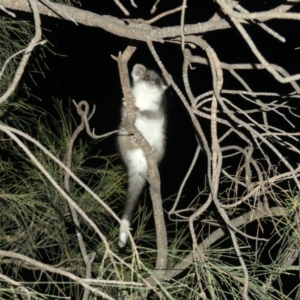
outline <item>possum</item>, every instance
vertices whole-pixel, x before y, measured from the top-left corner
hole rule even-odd
[[[147,69],[144,65],[136,64],[133,68],[131,75],[133,80],[131,90],[135,107],[137,111],[135,126],[148,142],[154,151],[154,156],[157,163],[161,161],[165,151],[165,130],[166,116],[164,98],[164,93],[168,86],[163,78],[154,71]],[[121,248],[125,246],[128,238],[128,232],[132,219],[135,207],[139,197],[145,185],[148,174],[148,168],[145,156],[143,151],[125,129],[121,125],[119,134],[117,140],[121,157],[127,169],[128,182],[127,197],[122,216],[118,244]],[[122,109],[122,117],[126,118],[126,108],[123,104]]]

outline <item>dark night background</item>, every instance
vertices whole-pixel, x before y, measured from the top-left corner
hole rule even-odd
[[[51,52],[46,50],[45,62],[47,66],[42,66],[44,74],[25,75],[23,81],[41,101],[31,97],[28,101],[53,112],[53,98],[59,99],[68,107],[71,98],[76,101],[85,100],[91,105],[96,104],[96,112],[90,123],[98,135],[117,129],[120,121],[120,109],[122,96],[117,64],[110,56],[116,56],[132,43],[138,47],[129,64],[130,73],[134,63],[141,63],[151,69],[159,70],[146,45],[110,34],[99,28],[93,28],[62,20],[41,16],[44,30],[44,37],[49,41]],[[167,130],[167,147],[165,156],[160,166],[163,199],[169,197],[177,193],[180,185],[190,165],[197,145],[193,127],[184,107],[173,90],[169,88],[167,92],[168,123]],[[286,43],[279,42],[255,25],[245,26],[255,43],[269,61],[282,66],[291,74],[299,73],[300,50],[295,50],[300,44],[300,22],[285,20],[272,20],[267,24],[286,38]],[[216,51],[221,61],[228,63],[257,63],[256,59],[236,29],[227,29],[201,35]],[[155,47],[166,68],[180,88],[184,90],[181,73],[183,59],[180,46],[168,43],[162,44],[155,43]],[[277,83],[268,72],[243,71],[243,75],[254,91],[272,91],[284,94],[291,91],[290,85]],[[207,21],[212,17],[217,7],[209,0],[201,1],[188,1],[185,20],[187,24]],[[205,154],[201,151],[200,158],[183,192],[188,202],[193,199],[204,185],[207,164]],[[189,72],[195,96],[212,89],[210,69],[206,66],[194,65],[197,69]],[[82,0],[81,8],[102,15],[112,15],[116,17],[126,18],[113,1]],[[133,8],[128,1],[120,1],[131,13],[130,18],[152,19],[150,11],[154,1],[136,1],[138,8]],[[278,5],[281,1],[241,1],[250,10],[265,10]],[[103,154],[109,155],[117,153],[114,134],[97,145],[101,149]],[[153,24],[158,27],[178,25],[180,21],[180,11]],[[160,1],[155,15],[181,5],[182,1]],[[225,77],[224,88],[238,89],[242,87],[224,70]],[[33,16],[16,11],[17,17],[30,20]],[[204,51],[192,49],[192,53],[205,56]],[[203,128],[210,132],[209,122],[203,121]],[[298,101],[294,100],[293,107],[299,107]],[[40,50],[36,50],[37,57]],[[290,162],[293,158],[289,157]]]
[[[141,63],[150,68],[160,72],[146,45],[110,34],[101,29],[88,27],[43,16],[41,25],[52,32],[44,31],[45,36],[53,46],[53,51],[61,55],[55,55],[47,52],[45,61],[49,69],[44,68],[44,77],[38,74],[34,75],[37,86],[27,77],[26,82],[31,88],[31,92],[41,98],[43,102],[34,101],[39,105],[52,109],[53,97],[61,100],[69,106],[69,99],[75,99],[78,103],[81,99],[88,101],[90,105],[95,104],[97,109],[95,114],[90,123],[96,134],[102,134],[117,129],[120,121],[120,111],[122,95],[117,65],[110,55],[117,56],[119,52],[124,50],[128,44],[136,45],[137,49],[129,64],[130,73],[134,63]],[[167,130],[167,150],[160,167],[162,180],[162,192],[164,198],[173,195],[177,190],[188,168],[196,147],[194,130],[185,109],[173,91],[169,87],[167,94],[168,125]],[[182,56],[180,46],[169,44],[160,45],[156,42],[155,46],[167,69],[182,89],[181,70]],[[103,4],[92,1],[82,1],[82,8],[100,14],[110,14],[117,17],[124,18],[122,13],[113,2]],[[142,18],[149,19],[153,17],[150,13],[151,3],[143,3],[146,1],[137,1],[138,9],[133,9],[128,1],[123,3],[132,13],[131,18]],[[190,9],[197,9],[201,15],[194,16],[187,13],[187,20],[193,23],[197,19],[207,20],[213,14],[213,7],[205,8],[202,4]],[[117,152],[115,140],[116,136],[112,135],[99,144],[103,154],[112,154]],[[157,22],[154,26],[176,25],[179,21],[181,13],[177,13],[165,20]],[[210,76],[208,67],[204,78],[198,84],[201,90],[205,91],[210,83]],[[187,187],[185,193],[193,197],[197,194],[197,186]],[[169,9],[180,5],[180,1],[166,3]],[[162,2],[158,7],[158,12],[164,12],[167,8]],[[197,173],[195,180],[199,180]],[[209,1],[203,1],[210,5]]]
[[[45,62],[48,68],[44,67],[44,76],[37,74],[32,75],[37,85],[27,76],[24,81],[31,89],[31,93],[41,98],[43,102],[35,102],[51,111],[54,97],[69,105],[69,99],[82,100],[88,101],[90,105],[95,104],[97,108],[96,113],[91,121],[91,128],[95,128],[96,134],[101,134],[117,129],[120,121],[120,108],[122,96],[117,64],[110,56],[116,56],[130,44],[137,46],[137,50],[129,63],[129,72],[135,63],[141,63],[152,69],[159,69],[145,44],[115,36],[99,28],[93,28],[75,24],[71,22],[42,16],[42,26],[46,29],[43,34],[49,41],[50,47],[57,55],[47,52]],[[193,157],[196,146],[194,131],[189,117],[179,99],[170,87],[167,92],[168,123],[167,132],[167,147],[165,156],[160,167],[162,183],[162,197],[166,198],[176,193]],[[258,47],[270,62],[281,65],[291,74],[297,73],[300,51],[294,49],[300,45],[298,36],[299,26],[296,21],[282,20],[271,20],[268,25],[286,37],[287,43],[281,43],[263,31],[255,25],[245,27]],[[257,63],[256,59],[236,29],[230,29],[207,33],[202,36],[216,51],[221,61],[229,63]],[[155,47],[167,69],[180,88],[184,90],[181,76],[182,56],[180,46],[168,43],[163,44],[155,43]],[[255,91],[272,91],[283,93],[291,91],[289,84],[279,84],[266,72],[240,72]],[[209,0],[203,1],[189,1],[185,19],[188,24],[210,20],[217,7]],[[206,66],[195,65],[197,69],[190,72],[191,81],[195,96],[212,88],[210,69]],[[124,18],[123,14],[113,1],[92,1],[82,1],[82,9],[105,15],[106,14]],[[197,164],[192,177],[184,191],[187,199],[192,198],[197,194],[197,188],[204,179],[206,167],[205,153],[201,153],[202,162]],[[151,19],[150,9],[154,1],[136,1],[138,9],[133,8],[128,1],[121,1],[131,14],[130,18],[138,18]],[[265,10],[282,2],[278,1],[241,1],[250,10]],[[99,145],[102,149],[103,154],[116,154],[115,136],[111,136]],[[177,25],[180,21],[180,13],[175,13],[153,24],[159,27]],[[157,14],[181,5],[181,1],[162,1],[158,5]],[[241,88],[240,84],[224,71],[225,79],[224,88]],[[203,121],[202,125],[209,133],[210,127],[208,122]],[[205,56],[205,52],[193,49],[193,53]],[[27,13],[19,15],[30,17]]]

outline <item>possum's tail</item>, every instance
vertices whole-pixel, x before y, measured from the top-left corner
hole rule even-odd
[[[136,172],[142,170],[134,170],[136,171],[128,174],[128,182],[127,199],[125,204],[123,213],[122,218],[122,222],[120,228],[119,240],[118,243],[119,247],[123,248],[126,244],[128,237],[130,226],[134,212],[139,196],[142,191],[145,184],[145,180],[143,176],[148,176],[144,173]],[[145,171],[145,168],[142,169]]]

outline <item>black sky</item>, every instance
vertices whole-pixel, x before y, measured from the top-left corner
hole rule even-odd
[[[54,97],[69,105],[69,99],[84,100],[97,107],[96,113],[91,122],[91,126],[100,134],[117,129],[120,119],[120,108],[122,96],[118,72],[117,63],[110,57],[124,50],[133,41],[113,35],[99,28],[93,28],[81,25],[77,25],[69,21],[55,19],[42,16],[42,24],[44,28],[44,37],[49,40],[50,48],[53,52],[46,51],[44,75],[34,74],[35,85],[28,76],[24,79],[31,88],[32,93],[43,99],[41,105],[51,111]],[[195,134],[190,119],[178,97],[173,90],[169,89],[167,93],[168,111],[167,144],[166,154],[160,168],[161,172],[163,198],[168,197],[176,192],[192,160],[196,146]],[[256,25],[245,26],[247,30],[265,56],[272,62],[283,66],[291,73],[296,73],[298,68],[299,52],[294,48],[300,45],[300,41],[297,37],[299,26],[296,22],[277,20],[267,23],[288,39],[286,43],[281,43],[263,31]],[[202,37],[214,48],[221,61],[229,63],[258,62],[236,29],[206,33]],[[184,90],[181,76],[182,56],[180,46],[168,43],[162,44],[155,43],[156,48],[167,69],[180,88]],[[243,74],[255,91],[267,91],[271,89],[277,92],[284,93],[291,91],[290,86],[277,83],[269,73],[260,71]],[[204,22],[211,18],[217,6],[209,0],[203,1],[188,1],[188,8],[186,12],[186,23]],[[82,8],[103,15],[107,14],[122,18],[126,18],[113,1],[82,1]],[[196,70],[191,71],[191,80],[196,94],[211,90],[211,76],[209,68],[205,66],[197,66]],[[199,182],[204,182],[207,161],[202,151],[201,159],[193,173],[192,179],[183,193],[189,198],[196,196]],[[135,43],[137,49],[129,64],[129,70],[136,63],[141,63],[150,68],[159,70],[147,47],[144,43]],[[138,8],[134,8],[130,5],[130,1],[121,1],[131,14],[130,18],[140,18],[149,19],[153,17],[149,12],[154,1],[136,1]],[[241,1],[249,9],[255,9],[264,10],[277,5],[281,1]],[[115,136],[111,136],[101,143],[101,147],[104,154],[111,154],[116,153]],[[176,13],[154,24],[157,27],[178,25],[180,21],[180,13]],[[157,14],[181,5],[182,1],[162,1],[158,6]],[[225,72],[224,88],[241,88],[241,86]],[[204,131],[210,132],[209,123],[203,120]],[[205,56],[204,52],[200,50],[191,50],[195,54]]]

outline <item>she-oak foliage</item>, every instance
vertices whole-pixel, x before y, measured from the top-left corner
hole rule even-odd
[[[185,18],[188,7],[182,6],[161,16],[166,18],[174,13],[181,13],[181,21],[171,28],[161,28],[149,22],[93,14],[76,7],[60,6],[47,0],[0,1],[3,16],[0,20],[0,64],[4,71],[0,83],[0,91],[3,96],[17,77],[18,86],[0,106],[0,299],[268,299],[300,299],[299,278],[299,168],[293,161],[291,151],[299,162],[299,129],[296,125],[298,117],[289,101],[299,101],[299,73],[292,78],[282,66],[266,63],[247,30],[251,25],[283,43],[283,37],[272,28],[268,20],[300,20],[297,7],[264,1],[256,15],[247,10],[253,3],[217,0],[212,3],[215,12],[207,22],[188,24]],[[16,71],[26,57],[32,56],[21,71],[33,77],[41,61],[47,65],[47,58],[40,56],[40,50],[25,51],[33,43],[35,48],[47,50],[39,37],[40,23],[43,14],[55,18],[63,16],[66,22],[74,22],[103,29],[109,32],[109,38],[113,35],[146,42],[151,53],[183,105],[179,107],[187,112],[197,134],[198,148],[193,149],[195,156],[191,159],[190,168],[201,179],[195,198],[185,197],[180,188],[176,199],[172,196],[162,202],[169,219],[165,221],[155,208],[161,195],[154,194],[160,189],[155,183],[155,170],[149,174],[150,191],[154,213],[150,202],[141,202],[133,224],[132,237],[128,247],[121,251],[116,244],[119,224],[117,215],[124,201],[125,176],[122,167],[115,160],[115,156],[101,155],[101,138],[92,142],[83,115],[78,114],[79,102],[65,107],[66,99],[52,101],[55,109],[52,113],[19,98],[26,91],[31,96]],[[167,57],[159,57],[152,42],[170,42],[175,52],[181,49],[181,60],[171,64],[180,70],[180,76],[168,76],[164,63],[168,61]],[[133,103],[128,94],[129,84],[125,66],[135,50],[133,46],[128,48],[115,59],[119,69],[125,104],[129,110]],[[218,44],[208,36],[214,30],[221,35],[225,29],[233,29],[240,35],[231,43]],[[250,48],[251,59],[237,56],[232,64],[225,54],[226,48],[235,53],[242,41]],[[33,15],[34,22],[16,21],[10,11],[23,10]],[[201,95],[198,89],[205,76],[196,77],[199,64],[210,79],[207,89]],[[287,82],[291,90],[279,93],[276,89],[279,82]],[[126,14],[125,1],[113,1]],[[239,83],[234,87],[227,80],[230,74]],[[281,127],[278,117],[296,130]],[[244,72],[251,74],[252,82],[243,78]],[[124,120],[126,128],[130,133],[130,120]],[[194,161],[201,161],[201,170],[196,168]],[[208,130],[203,133],[202,126],[209,122]],[[166,230],[167,241],[160,240]],[[132,137],[142,144],[135,132]],[[88,111],[87,124],[92,114]],[[187,5],[193,5],[194,1],[187,1]],[[149,149],[141,147],[146,154]],[[271,83],[267,85],[267,76]]]

